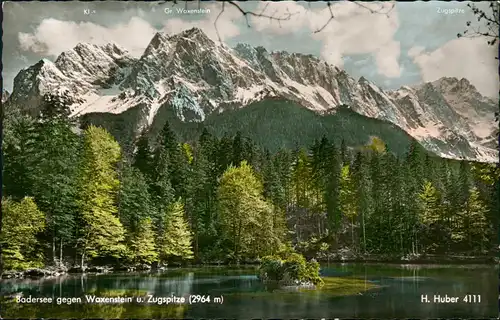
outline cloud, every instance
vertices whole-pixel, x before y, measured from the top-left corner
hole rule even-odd
[[[237,11],[234,7],[226,5],[218,20],[217,18],[222,9],[222,4],[217,2],[206,5],[202,8],[210,10],[210,13],[202,14],[201,19],[193,20],[188,20],[180,18],[179,15],[177,17],[168,19],[164,24],[164,31],[170,34],[175,34],[194,27],[199,27],[210,38],[215,41],[219,41],[219,37],[223,41],[236,36],[240,34],[240,30],[235,21],[242,18],[241,13]],[[173,12],[180,8],[174,8],[173,7]],[[220,34],[218,38],[217,32]],[[214,23],[217,19],[217,24]]]
[[[486,96],[498,98],[499,86],[498,69],[498,60],[495,59],[498,48],[495,46],[489,46],[484,38],[459,38],[449,41],[439,48],[427,53],[423,47],[414,47],[409,50],[408,54],[419,68],[423,81],[427,82],[434,81],[444,76],[468,79],[477,89],[480,93]]]
[[[415,46],[409,49],[407,53],[409,57],[413,58],[421,54],[425,49],[425,47],[421,46]]]
[[[78,22],[66,21],[50,18],[43,20],[33,33],[19,33],[18,38],[21,49],[25,51],[31,51],[42,55],[56,57],[62,52],[72,48],[81,42],[86,42],[99,45],[115,42],[130,51],[132,55],[139,56],[143,51],[156,31],[149,23],[142,19],[137,17],[132,17],[128,22],[116,25],[110,28],[105,27],[91,22]]]
[[[279,21],[258,17],[252,17],[252,25],[257,31],[279,34],[292,34],[305,29],[310,32],[312,37],[322,43],[321,57],[333,65],[343,67],[343,57],[347,55],[360,54],[370,54],[374,56],[379,74],[392,78],[401,77],[401,69],[399,64],[400,50],[400,43],[393,38],[399,27],[399,20],[396,8],[390,11],[391,3],[366,3],[362,6],[353,2],[334,2],[329,9],[326,5],[321,8],[307,8],[308,4],[302,5],[295,2],[290,2],[286,4],[273,2],[271,3],[263,3],[257,11],[265,9],[266,14],[276,17],[284,17],[288,14],[292,15],[290,19],[285,21]],[[388,14],[372,13],[372,9],[378,12],[389,12]],[[330,20],[330,9],[335,19]],[[321,28],[321,32],[314,32]]]
[[[85,42],[100,45],[114,42],[125,48],[134,56],[140,56],[157,30],[150,23],[141,17],[136,16],[131,18],[126,22],[117,24],[109,28],[92,22],[77,22],[60,20],[52,18],[44,19],[32,33],[19,32],[18,37],[21,50],[34,52],[44,56],[57,57],[60,53],[75,47],[78,43]],[[180,6],[172,8],[172,16],[167,19],[163,19],[163,31],[172,34],[194,27],[200,27],[213,41],[218,41],[217,33],[214,24],[216,18],[222,7],[219,2],[203,6],[211,10],[208,14],[178,14],[176,10],[185,8]],[[230,38],[239,34],[239,29],[234,20],[242,18],[241,14],[227,6],[217,23],[217,28],[222,40]],[[199,19],[182,19],[187,16]],[[139,16],[144,16],[143,12],[139,10]]]
[[[386,44],[386,45],[381,47],[375,54],[376,63],[378,67],[380,73],[390,78],[397,78],[401,76],[403,69],[399,64],[400,46],[399,42],[391,41]],[[381,73],[380,70],[384,70]]]

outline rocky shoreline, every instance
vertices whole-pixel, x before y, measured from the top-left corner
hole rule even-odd
[[[335,253],[327,254],[321,254],[318,256],[314,257],[318,262],[325,263],[377,263],[400,264],[467,264],[496,264],[500,263],[500,254],[495,255],[493,254],[479,256],[475,255],[451,255],[429,254],[408,254],[403,256],[399,255],[375,254],[363,254],[354,252],[347,248],[344,248]]]
[[[309,281],[304,281],[289,279],[285,279],[287,280],[278,280],[280,281],[272,280],[262,280],[263,284],[273,285],[280,288],[284,290],[294,290],[304,288],[313,289],[317,287],[315,284]]]
[[[4,271],[0,279],[8,279],[45,278],[56,277],[68,274],[77,274],[90,273],[99,274],[115,272],[125,272],[148,271],[152,270],[152,266],[148,265],[138,265],[136,266],[119,266],[115,267],[111,266],[84,266],[83,268],[80,266],[76,266],[68,267],[64,266],[40,268],[36,268],[20,271]],[[154,269],[160,271],[166,268],[162,266]]]

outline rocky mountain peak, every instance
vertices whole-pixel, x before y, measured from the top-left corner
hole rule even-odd
[[[54,64],[52,61],[46,58],[42,58],[44,59],[40,59],[33,67],[40,69],[53,68]]]
[[[73,50],[81,54],[83,54],[87,52],[92,51],[100,47],[98,45],[83,42],[82,43],[78,43],[72,50]]]
[[[143,56],[147,56],[151,54],[153,52],[162,47],[167,43],[168,43],[168,36],[163,32],[157,32],[153,37],[146,48],[144,53]]]
[[[104,53],[105,52],[110,56],[112,57],[119,58],[129,55],[129,51],[124,48],[120,46],[115,43],[109,43],[105,45],[100,47],[103,49]]]
[[[260,70],[260,65],[258,56],[259,54],[257,48],[254,47],[246,43],[238,43],[233,49],[236,54],[246,62],[253,68],[256,70]],[[261,48],[265,50],[263,47]]]
[[[161,32],[156,33],[147,47],[144,53],[139,60],[133,67],[131,72],[122,85],[123,88],[130,88],[136,91],[144,94],[151,99],[155,99],[161,97],[164,91],[172,91],[179,81],[173,78],[179,77],[188,81],[188,82],[200,80],[201,66],[208,63],[203,54],[205,51],[209,53],[208,47],[215,46],[214,42],[208,38],[202,30],[198,28],[192,28],[171,36]]]
[[[132,61],[133,59],[126,50],[115,44],[111,43],[102,46],[86,43],[79,43],[74,48],[62,53],[55,61],[55,65],[65,76],[73,78],[82,78],[89,82],[101,81],[105,81],[114,75],[117,69],[128,61]]]
[[[175,42],[177,47],[180,47],[179,50],[200,50],[197,48],[209,49],[207,48],[212,48],[217,45],[214,41],[209,38],[201,29],[197,28],[192,28],[182,32],[169,37],[169,42]]]
[[[197,38],[198,40],[205,39],[209,39],[207,35],[199,28],[195,27],[193,27],[193,28],[185,30],[178,34],[179,36],[184,37],[188,37],[193,39]]]
[[[266,48],[262,46],[258,46],[254,48],[256,49],[254,50],[256,50],[258,54],[263,55],[264,55],[268,54],[268,52]]]
[[[471,86],[471,84],[469,80],[465,78],[462,78],[459,82],[460,85],[463,86]]]
[[[30,67],[22,70],[14,79],[14,92],[16,88],[16,83],[21,86],[27,86],[31,87],[35,84],[39,84],[43,85],[48,82],[52,82],[52,83],[66,80],[65,76],[57,67],[53,62],[45,58],[38,61],[37,63]]]
[[[445,91],[452,93],[472,94],[477,96],[480,95],[475,86],[471,84],[469,80],[464,78],[460,79],[453,77],[444,77],[432,82],[432,85],[440,90]]]
[[[370,82],[363,76],[361,76],[358,81],[358,83],[363,84],[369,84]]]
[[[256,50],[256,48],[247,43],[239,43],[233,48],[238,52],[245,53],[248,51],[255,52]]]

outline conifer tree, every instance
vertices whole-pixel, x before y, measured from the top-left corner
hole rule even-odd
[[[388,182],[388,187],[390,195],[390,199],[389,203],[392,219],[388,228],[392,236],[391,250],[405,256],[407,247],[406,238],[406,208],[412,204],[408,202],[405,196],[406,190],[406,182],[404,169],[404,165],[399,157],[392,160],[391,168],[387,168],[388,174],[391,178]]]
[[[148,136],[146,131],[143,131],[139,137],[136,143],[136,150],[134,154],[133,166],[139,170],[146,179],[147,181],[151,181],[152,177],[153,161],[153,154],[150,147],[149,142]]]
[[[186,184],[187,165],[188,161],[175,133],[171,128],[169,123],[167,122],[162,129],[158,138],[158,147],[157,145],[156,156],[161,155],[161,162],[168,164],[165,169],[170,181],[170,184],[174,192],[174,197],[185,197],[186,191],[185,182]]]
[[[128,258],[135,264],[139,263],[150,264],[157,260],[158,254],[155,243],[156,240],[155,233],[152,226],[152,219],[148,217],[140,220],[135,230],[131,231],[129,236],[128,243]]]
[[[463,227],[466,235],[467,246],[469,250],[477,250],[482,253],[487,247],[488,233],[484,231],[491,229],[490,228],[487,217],[488,217],[488,210],[485,204],[481,201],[479,192],[477,188],[473,187],[469,192],[469,196],[464,207],[464,211],[461,215],[463,223]]]
[[[431,182],[426,181],[423,186],[421,193],[419,194],[420,202],[419,201],[420,209],[420,220],[423,227],[423,233],[422,238],[426,239],[425,244],[430,250],[435,250],[441,239],[438,235],[440,231],[440,224],[442,217],[441,195],[437,189],[433,186]]]
[[[154,220],[155,225],[161,230],[164,224],[162,212],[165,212],[166,208],[172,203],[175,196],[174,191],[172,187],[170,177],[171,167],[168,154],[166,150],[162,148],[158,148],[155,153],[154,159],[153,176],[151,182],[151,197],[154,204],[159,215]]]
[[[443,192],[442,196],[443,200],[443,208],[442,227],[445,238],[443,241],[444,250],[446,249],[450,251],[458,249],[456,246],[457,242],[460,237],[455,233],[459,230],[455,226],[458,220],[457,218],[463,209],[463,204],[461,203],[459,195],[460,189],[458,173],[450,162],[446,167],[446,173],[443,184]]]
[[[338,233],[341,227],[340,222],[341,224],[342,215],[340,205],[340,184],[341,166],[339,153],[334,144],[331,144],[327,150],[328,157],[325,165],[326,177],[326,183],[324,191],[324,200],[327,216],[329,233],[332,235],[335,240],[335,245],[338,245],[337,241]]]
[[[372,207],[373,213],[367,223],[368,245],[371,251],[378,254],[382,249],[382,237],[379,233],[383,226],[381,224],[382,213],[385,213],[383,193],[384,187],[383,165],[381,162],[381,155],[377,152],[371,151],[369,163],[370,179],[372,184],[371,193]]]
[[[411,253],[415,254],[419,254],[420,248],[419,230],[420,228],[418,210],[418,205],[414,205],[418,203],[418,195],[422,186],[424,175],[424,167],[423,163],[424,155],[422,148],[417,141],[412,141],[412,142],[406,155],[406,161],[405,165],[406,173],[407,185],[405,197],[410,205],[407,208],[407,229],[408,235],[411,240]]]
[[[124,164],[122,170],[119,197],[119,217],[121,222],[129,231],[134,233],[136,232],[140,222],[145,220],[147,218],[157,216],[149,191],[148,185],[142,173],[137,168],[133,167],[128,164]]]
[[[351,162],[349,151],[346,144],[345,139],[342,139],[341,142],[340,153],[340,157],[342,165],[343,166],[350,164],[350,160]]]
[[[441,211],[441,201],[439,191],[433,186],[431,182],[426,181],[419,196],[420,197],[421,215],[422,222],[426,225],[430,225],[438,223],[440,221]]]
[[[34,143],[36,147],[31,156],[33,165],[30,170],[32,185],[32,192],[39,207],[47,216],[47,230],[51,239],[52,259],[54,263],[63,258],[63,247],[73,240],[74,229],[75,225],[74,220],[77,208],[76,198],[77,184],[77,164],[80,154],[80,139],[73,131],[74,121],[68,117],[70,113],[69,107],[72,100],[66,95],[59,96],[47,93],[43,98],[42,109],[35,126],[36,136]],[[56,246],[59,246],[59,253],[56,252]]]
[[[364,153],[360,151],[356,154],[353,166],[353,182],[355,190],[355,196],[357,216],[360,220],[361,233],[362,239],[362,252],[367,253],[367,244],[366,223],[370,220],[372,209],[372,203],[371,199],[372,191],[372,184],[369,173],[369,170],[366,157]]]
[[[206,246],[210,246],[208,239],[210,226],[213,221],[211,218],[212,213],[213,199],[211,195],[210,172],[209,163],[200,145],[199,148],[195,148],[193,158],[187,178],[186,190],[187,196],[185,208],[189,221],[190,227],[193,233],[193,247],[195,259],[200,260],[200,251],[204,251],[204,244],[207,240]]]
[[[345,218],[349,221],[351,234],[351,243],[353,250],[355,246],[355,235],[354,233],[356,220],[357,210],[356,212],[355,192],[354,185],[349,165],[344,165],[341,172],[340,191],[340,204],[342,213]]]
[[[32,189],[33,183],[32,179],[34,176],[31,172],[37,164],[33,162],[32,157],[37,148],[35,142],[36,135],[34,119],[21,113],[20,108],[17,108],[13,105],[5,111],[4,126],[2,146],[3,158],[3,195],[11,197],[15,199],[20,200],[27,196],[33,196],[33,191]]]
[[[312,203],[311,204],[312,174],[308,156],[305,150],[300,150],[297,158],[294,170],[294,195],[297,206],[303,208],[310,208]]]
[[[263,166],[263,175],[264,197],[270,200],[270,203],[273,207],[273,224],[277,223],[277,217],[274,215],[279,212],[283,212],[286,208],[285,189],[282,184],[277,166],[276,160],[272,158],[269,152],[266,152],[266,158],[265,163]]]
[[[460,205],[463,205],[467,200],[469,196],[470,190],[473,186],[472,179],[471,181],[472,176],[471,167],[466,161],[460,161],[459,167],[458,180],[458,192],[457,197]]]
[[[244,145],[243,147],[244,142],[240,131],[238,131],[234,137],[233,139],[232,146],[232,153],[231,151],[232,156],[231,163],[235,166],[239,165],[244,159],[244,154],[243,156],[244,149]]]
[[[217,230],[217,226],[219,222],[216,215],[217,210],[216,191],[218,187],[220,176],[218,172],[218,139],[213,136],[205,129],[204,129],[194,150],[194,158],[189,185],[188,198],[186,202],[186,210],[192,211],[195,216],[193,223],[192,229],[194,233],[194,249],[198,259],[208,259],[218,252],[220,237]]]
[[[183,201],[180,199],[170,205],[165,213],[164,224],[165,222],[164,234],[158,239],[158,250],[159,256],[163,261],[178,260],[188,260],[193,258],[192,243],[192,235],[187,222],[185,222]]]

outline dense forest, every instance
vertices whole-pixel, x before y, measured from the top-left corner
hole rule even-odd
[[[266,255],[291,248],[309,257],[324,258],[340,252],[349,252],[355,255],[378,255],[407,256],[423,254],[460,255],[491,255],[497,242],[498,196],[495,181],[500,174],[494,165],[443,159],[428,153],[416,141],[402,154],[391,151],[381,139],[375,137],[365,146],[347,146],[345,141],[326,136],[309,146],[271,152],[241,134],[217,136],[206,130],[194,141],[180,141],[167,121],[157,138],[151,140],[145,131],[137,140],[133,154],[126,153],[106,129],[88,124],[79,128],[76,120],[69,116],[68,100],[45,95],[39,117],[24,115],[12,108],[5,113],[3,153],[4,159],[2,206],[3,226],[0,237],[5,269],[20,269],[64,262],[80,264],[95,263],[147,264],[191,261],[197,263],[254,261]]]

